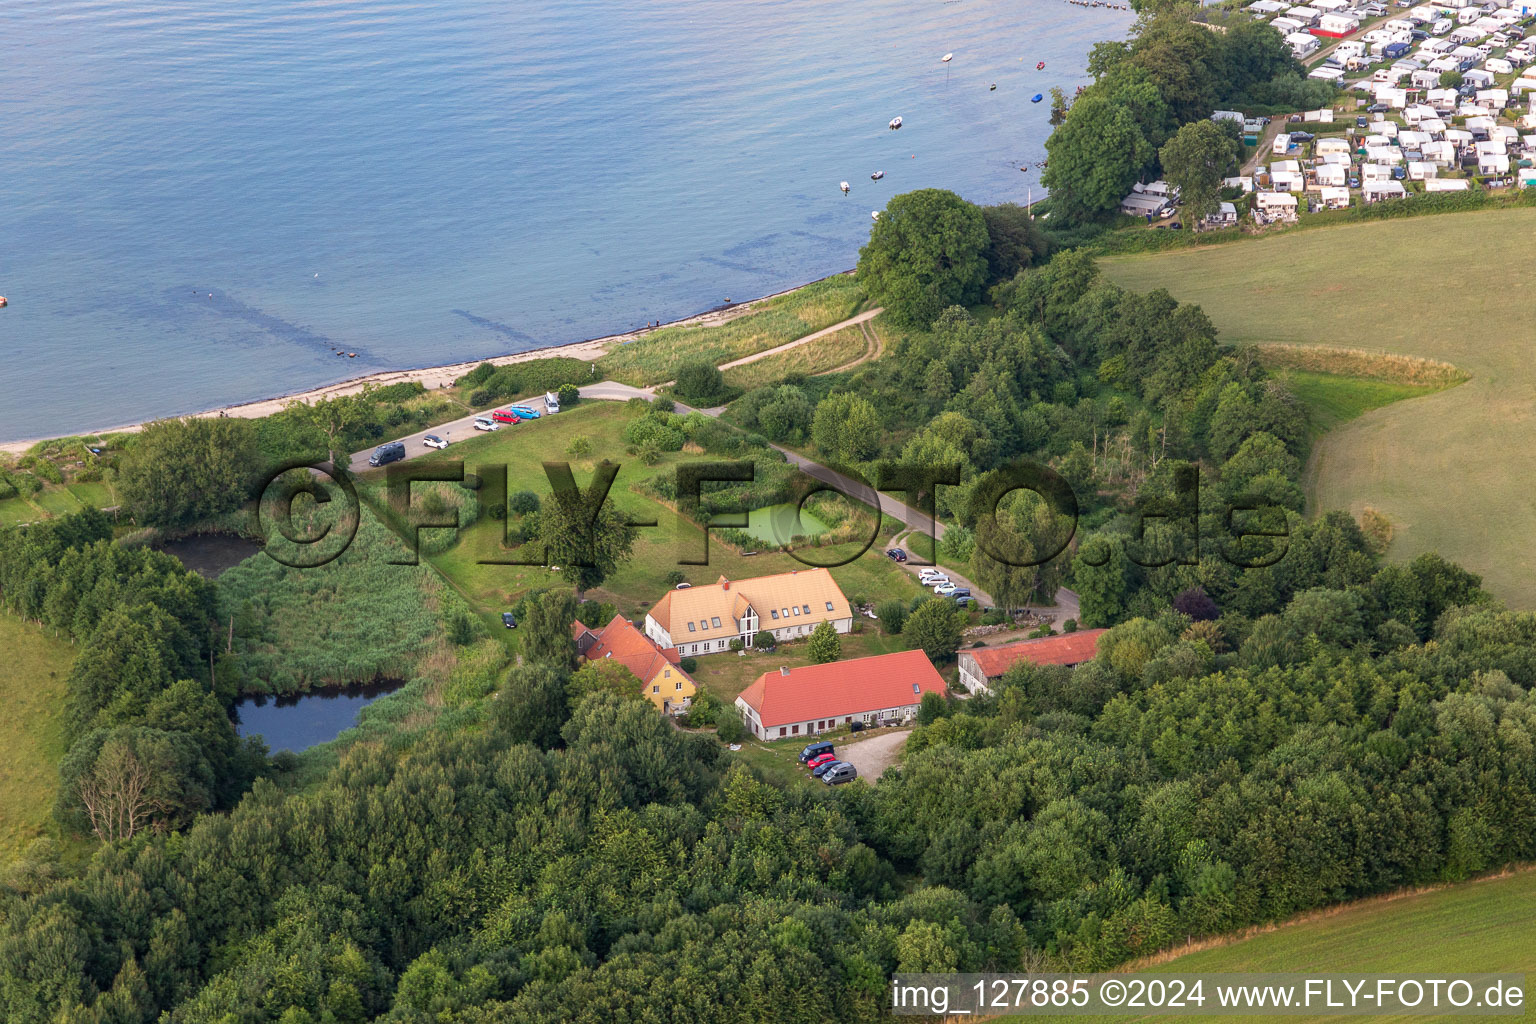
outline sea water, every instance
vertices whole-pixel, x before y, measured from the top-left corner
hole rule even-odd
[[[0,441],[94,429],[302,390],[378,370],[426,366],[584,340],[779,290],[853,266],[876,211],[895,193],[942,186],[982,204],[1037,196],[1050,104],[1029,97],[1082,83],[1089,45],[1125,35],[1131,15],[1051,0],[889,0],[885,2],[657,0],[15,0],[7,4],[0,72],[0,296]]]

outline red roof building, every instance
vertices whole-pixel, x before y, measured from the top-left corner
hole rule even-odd
[[[689,707],[696,690],[695,681],[679,666],[680,656],[675,648],[660,648],[629,621],[617,615],[605,626],[596,631],[578,621],[571,624],[579,655],[583,661],[614,660],[628,668],[641,682],[643,694],[664,713],[679,714]]]
[[[922,650],[917,650],[796,668],[781,668],[758,677],[735,701],[750,732],[764,740],[811,735],[855,720],[871,725],[897,722],[916,712],[925,692],[946,693],[946,685]]]
[[[1017,662],[1026,661],[1041,665],[1061,665],[1072,666],[1092,660],[1096,655],[1098,639],[1105,629],[1093,629],[1022,641],[1000,646],[963,650],[958,654],[960,681],[972,694],[990,691],[992,681],[1000,677]]]

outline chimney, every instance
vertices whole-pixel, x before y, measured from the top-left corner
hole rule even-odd
[[[782,677],[786,677],[790,675],[790,670],[785,666],[781,666],[780,672]]]

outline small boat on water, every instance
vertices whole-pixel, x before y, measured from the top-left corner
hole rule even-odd
[[[1043,94],[1037,93],[1031,99],[1031,103],[1037,103],[1041,102],[1043,98]]]
[[[992,83],[990,86],[989,91],[996,91],[997,87],[996,83]]]
[[[1039,61],[1036,66],[1037,70],[1043,70],[1046,65],[1044,61]]]
[[[841,181],[840,184],[840,189],[844,194],[848,194],[850,191],[850,184],[846,181]]]
[[[878,170],[871,174],[871,179],[877,181],[881,179],[885,176],[885,172],[882,170]]]
[[[878,221],[881,215],[881,211],[872,211],[871,214],[872,220]]]
[[[0,296],[0,308],[5,308],[8,304],[8,300],[4,296]]]
[[[898,116],[889,121],[889,129],[894,130],[901,128],[903,121],[902,117]]]
[[[951,52],[944,54],[940,61],[944,63],[948,63],[953,60],[954,54]]]

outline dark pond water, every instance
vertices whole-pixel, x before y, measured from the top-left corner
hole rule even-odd
[[[272,696],[257,695],[242,698],[235,703],[232,710],[238,735],[261,735],[271,751],[287,750],[298,752],[331,740],[356,724],[359,710],[378,698],[401,688],[405,682],[400,680],[380,680],[369,684],[292,695]]]
[[[187,569],[194,571],[208,579],[213,579],[261,550],[261,545],[235,534],[223,533],[194,534],[155,545],[156,549],[177,557]]]

